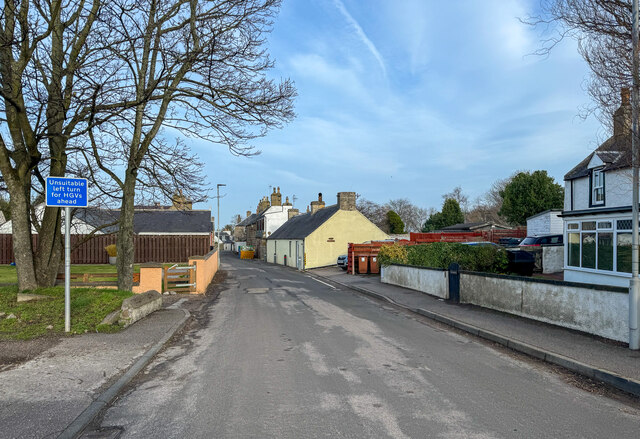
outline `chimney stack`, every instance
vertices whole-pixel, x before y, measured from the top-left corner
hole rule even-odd
[[[281,206],[282,204],[280,189],[281,188],[277,187],[277,192],[275,187],[273,190],[273,192],[271,195],[271,206]]]
[[[283,203],[283,206],[291,206],[293,205],[289,202],[289,198],[287,195],[285,203]]]
[[[256,213],[259,214],[265,210],[270,207],[270,205],[269,198],[265,196],[265,197],[262,198],[258,204],[258,205]]]
[[[251,214],[251,211],[247,210],[249,211],[246,211],[246,215],[247,219]]]
[[[322,193],[318,193],[318,199],[317,201],[313,201],[309,204],[311,204],[311,213],[313,214],[317,212],[319,210],[325,207],[325,203],[322,200]]]
[[[621,89],[621,105],[615,112],[613,117],[614,125],[614,136],[615,138],[631,136],[631,116],[630,93],[630,89],[626,87]]]
[[[337,195],[337,202],[339,210],[346,210],[351,211],[356,210],[356,192],[338,192]]]
[[[288,220],[289,220],[295,216],[297,216],[299,214],[299,210],[297,209],[289,209],[288,212]]]

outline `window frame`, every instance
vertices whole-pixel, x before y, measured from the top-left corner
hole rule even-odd
[[[565,224],[565,258],[564,269],[587,272],[591,273],[627,277],[631,276],[630,272],[619,271],[618,262],[618,236],[621,234],[630,233],[632,229],[624,227],[619,227],[619,222],[624,221],[630,222],[631,218],[625,215],[600,218],[594,217],[588,217],[578,220],[567,221]],[[612,243],[613,251],[611,257],[613,258],[612,270],[602,269],[598,268],[600,264],[599,245],[599,233],[612,234]],[[583,240],[583,233],[595,234],[596,247],[595,248],[595,268],[589,268],[583,267],[583,250],[582,246]],[[578,249],[579,259],[577,266],[569,265],[570,239],[571,234],[577,235],[579,245]],[[585,229],[582,223],[591,223],[595,221],[595,227],[591,224]]]
[[[600,206],[604,206],[606,204],[605,191],[605,172],[602,167],[600,168],[593,169],[590,175],[590,195],[589,199],[590,203],[590,207]],[[598,200],[598,193],[601,193],[601,200]]]

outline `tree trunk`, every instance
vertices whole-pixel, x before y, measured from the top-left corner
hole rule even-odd
[[[136,180],[135,171],[131,172],[127,171],[123,187],[123,196],[121,206],[119,221],[119,229],[116,242],[117,252],[117,258],[116,263],[118,278],[118,290],[132,291],[133,281],[134,247],[134,235],[133,224],[134,208],[135,188]]]
[[[51,207],[47,207],[44,212],[36,251],[34,258],[35,271],[37,282],[39,287],[46,287],[54,285],[62,260],[62,235],[61,231],[62,225],[62,208]]]
[[[30,190],[17,187],[17,183],[12,182],[8,184],[10,196],[10,203],[12,223],[13,248],[18,282],[18,287],[19,291],[37,288],[37,283],[33,255],[30,214],[29,209],[29,200],[26,195]]]

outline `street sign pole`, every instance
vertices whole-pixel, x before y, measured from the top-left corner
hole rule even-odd
[[[65,207],[65,332],[70,332],[70,269],[71,265],[70,246],[70,234],[71,212],[70,207]]]
[[[81,178],[57,177],[46,177],[46,206],[51,207],[64,207],[65,258],[65,305],[64,309],[65,319],[65,332],[71,332],[70,287],[71,247],[70,239],[71,229],[71,207],[79,208],[88,207],[88,188],[87,179]]]

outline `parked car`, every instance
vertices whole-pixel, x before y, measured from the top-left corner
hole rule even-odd
[[[343,269],[343,270],[347,270],[348,266],[348,255],[344,254],[346,255],[340,255],[337,260],[337,265]]]
[[[556,234],[552,235],[536,236],[526,237],[519,245],[520,247],[525,246],[530,246],[553,245],[563,245],[563,234]]]
[[[524,238],[520,238],[510,237],[508,238],[500,238],[499,241],[499,245],[504,246],[502,247],[510,248],[519,246],[523,239]]]
[[[535,264],[535,255],[527,251],[515,249],[505,249],[507,253],[508,263],[507,270],[508,272],[524,276],[532,276]],[[492,242],[465,242],[461,244],[467,245],[478,246],[480,245],[500,247],[499,245]]]

